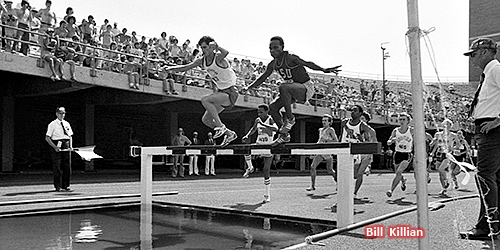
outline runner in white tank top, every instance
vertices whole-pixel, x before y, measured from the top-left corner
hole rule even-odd
[[[311,186],[305,189],[308,191],[315,191],[316,170],[317,166],[324,160],[326,160],[326,165],[328,173],[332,176],[336,182],[336,173],[333,169],[333,159],[332,155],[315,155],[311,164],[310,174],[311,176]],[[322,117],[323,128],[319,128],[319,137],[317,143],[327,143],[338,142],[338,139],[334,129],[331,126],[333,119],[330,115],[326,114]]]
[[[370,138],[376,138],[376,133],[374,129],[370,127],[367,123],[360,121],[364,111],[363,107],[359,105],[354,105],[351,109],[351,118],[344,119],[341,123],[341,142],[359,143],[364,141],[363,137]],[[361,168],[362,159],[361,155],[353,155],[354,163],[354,168],[355,172]],[[356,181],[358,189],[361,185],[362,179]],[[357,174],[354,178],[358,179]],[[362,173],[364,172],[364,168],[363,171],[359,171]],[[362,167],[366,167],[366,165]]]
[[[276,124],[268,113],[270,108],[264,104],[258,106],[258,117],[256,118],[252,127],[242,139],[243,143],[250,143],[249,138],[252,135],[257,131],[257,144],[272,144],[275,133],[279,130]],[[270,202],[270,186],[271,182],[270,177],[270,170],[273,158],[273,155],[269,154],[270,155],[262,155],[264,162],[264,167],[263,171],[264,175],[264,182],[265,188],[264,201],[265,203]],[[252,166],[251,157],[250,155],[245,155],[245,159],[247,166],[247,168],[243,176],[245,178],[249,177],[250,174],[254,171],[254,167]]]
[[[392,181],[391,189],[385,193],[389,197],[391,197],[394,190],[401,181],[401,190],[406,191],[406,180],[403,175],[403,173],[406,169],[411,161],[413,156],[412,154],[413,146],[413,130],[409,127],[410,119],[410,115],[406,113],[400,113],[398,119],[400,123],[400,127],[395,128],[392,133],[387,143],[389,146],[395,143],[394,163],[396,172],[395,176]]]
[[[236,139],[237,135],[234,131],[227,129],[220,119],[219,114],[225,109],[231,109],[235,104],[238,97],[238,93],[235,86],[236,82],[236,78],[235,74],[226,58],[229,53],[227,50],[221,47],[209,36],[203,36],[198,43],[203,52],[203,56],[186,65],[181,65],[163,68],[164,71],[179,72],[185,71],[197,67],[202,67],[206,69],[212,80],[217,87],[213,93],[202,98],[201,101],[206,110],[202,118],[202,122],[207,126],[215,130],[214,139],[224,135],[224,139],[221,146],[225,146]]]

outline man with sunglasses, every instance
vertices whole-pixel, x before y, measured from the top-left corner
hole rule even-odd
[[[51,156],[53,164],[54,186],[56,192],[63,191],[71,191],[70,187],[71,165],[71,159],[70,155],[72,150],[72,138],[73,132],[70,123],[64,120],[66,112],[64,107],[58,107],[56,110],[57,119],[53,120],[48,126],[45,139],[51,147]]]
[[[315,70],[321,71],[325,73],[333,73],[338,74],[340,66],[329,68],[323,68],[312,62],[303,60],[298,56],[283,50],[284,48],[284,41],[280,36],[275,36],[270,39],[270,43],[269,47],[271,56],[274,58],[268,65],[265,72],[251,84],[242,89],[245,93],[248,90],[256,87],[263,83],[275,70],[280,74],[284,81],[279,87],[279,96],[270,105],[270,114],[279,127],[279,137],[272,143],[275,145],[290,141],[290,136],[289,132],[295,123],[295,118],[292,112],[291,104],[294,102],[305,103],[314,95],[314,88],[305,67]],[[285,118],[280,113],[281,107],[285,109]]]
[[[478,38],[471,44],[470,50],[463,54],[469,57],[471,63],[482,70],[479,85],[471,105],[470,115],[475,123],[475,139],[478,147],[476,183],[480,194],[480,208],[478,220],[474,228],[466,232],[460,232],[461,238],[476,239],[489,239],[494,237],[500,233],[500,227],[498,206],[499,202],[498,184],[500,181],[500,62],[496,59],[497,47],[497,43],[489,38]]]

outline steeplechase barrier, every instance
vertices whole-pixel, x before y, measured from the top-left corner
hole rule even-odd
[[[297,155],[306,155],[329,154],[337,155],[338,198],[337,199],[337,227],[343,227],[353,224],[354,210],[354,170],[353,155],[360,154],[381,154],[381,143],[376,143],[287,143],[282,145],[276,146],[256,144],[239,144],[229,145],[225,147],[206,145],[176,146],[166,146],[148,147],[134,146],[130,147],[130,156],[135,157],[141,157],[141,204],[152,204],[152,155],[173,155],[177,154],[194,155],[251,155],[274,154]]]

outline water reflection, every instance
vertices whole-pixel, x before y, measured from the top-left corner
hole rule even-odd
[[[77,243],[92,243],[97,241],[100,234],[101,236],[102,232],[102,231],[100,226],[96,225],[92,225],[91,220],[82,220],[80,223],[80,230],[78,230],[75,236],[75,240],[73,240]]]

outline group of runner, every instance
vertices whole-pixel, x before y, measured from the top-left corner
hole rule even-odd
[[[323,68],[312,62],[303,60],[298,56],[284,50],[284,40],[278,36],[270,38],[269,50],[273,59],[268,65],[265,72],[249,85],[243,88],[243,93],[260,85],[275,71],[279,73],[283,80],[279,87],[279,96],[268,105],[259,105],[258,110],[258,115],[252,127],[242,139],[245,143],[250,143],[249,137],[257,131],[257,144],[270,144],[274,146],[290,141],[290,131],[296,122],[291,107],[292,103],[307,103],[315,92],[305,67],[315,70],[337,74],[340,70],[340,66],[329,68]],[[236,86],[236,76],[227,58],[229,52],[217,44],[211,36],[203,36],[198,43],[203,53],[201,57],[189,64],[176,66],[166,66],[163,70],[170,72],[179,72],[198,67],[206,70],[212,81],[214,92],[202,98],[201,102],[206,110],[202,118],[203,123],[214,130],[214,139],[224,136],[221,146],[226,146],[238,137],[236,133],[225,126],[219,116],[221,112],[234,106],[239,95]],[[438,169],[443,190],[439,193],[444,195],[449,185],[446,169],[451,165],[447,153],[452,152],[459,162],[469,150],[469,146],[463,137],[450,131],[451,121],[447,120],[443,123],[444,130],[436,133],[430,144],[429,157],[434,157],[439,164]],[[410,126],[411,116],[402,112],[399,116],[400,126],[394,129],[387,143],[389,145],[395,144],[394,162],[396,173],[387,196],[391,197],[395,188],[401,183],[402,191],[406,190],[406,180],[402,174],[408,167],[413,157],[413,131]],[[351,117],[343,120],[341,124],[340,142],[372,142],[377,142],[375,130],[368,125],[371,116],[359,105],[354,105],[351,110]],[[364,172],[373,160],[373,155],[354,155],[354,173],[356,181],[354,195],[358,193],[363,181]],[[311,166],[311,186],[305,190],[313,192],[316,188],[316,167],[325,159],[328,172],[336,182],[336,173],[333,167],[333,157],[329,155],[318,155],[313,158]],[[329,115],[324,115],[322,119],[323,127],[319,129],[318,143],[339,142],[338,138],[332,126],[333,118]],[[264,179],[265,189],[264,202],[270,202],[270,169],[272,162],[272,155],[264,155]],[[244,158],[247,165],[244,177],[248,177],[254,170],[251,161],[251,155]],[[459,188],[456,176],[461,169],[453,167],[452,178],[455,188]],[[283,107],[285,111],[284,116],[280,113]]]

